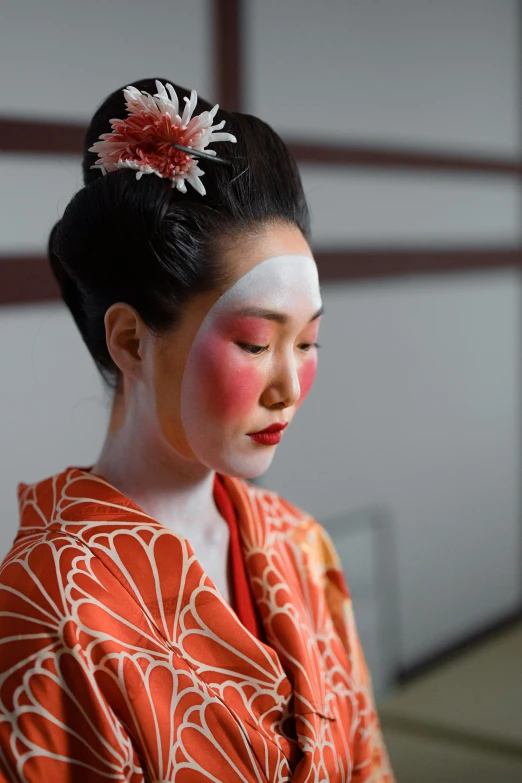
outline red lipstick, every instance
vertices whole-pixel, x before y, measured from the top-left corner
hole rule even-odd
[[[271,425],[263,430],[256,433],[249,433],[249,436],[256,442],[262,445],[275,445],[279,443],[281,439],[281,432],[288,426],[288,422],[276,423]]]

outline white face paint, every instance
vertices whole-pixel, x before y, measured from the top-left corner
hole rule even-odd
[[[181,419],[187,441],[194,454],[202,464],[221,473],[246,478],[258,476],[270,466],[276,446],[258,443],[249,436],[275,423],[290,421],[311,387],[317,366],[317,350],[315,346],[320,318],[310,321],[321,307],[321,300],[317,268],[314,260],[307,256],[286,255],[272,258],[258,264],[236,282],[211,308],[202,322],[188,354],[181,385]],[[284,324],[243,311],[256,309],[287,316]]]

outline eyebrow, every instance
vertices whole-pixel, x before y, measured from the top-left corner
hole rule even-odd
[[[237,311],[238,315],[248,316],[260,318],[276,322],[282,324],[287,324],[291,321],[291,317],[285,313],[278,312],[256,307],[246,307]],[[309,320],[310,324],[324,313],[324,306],[321,307]]]

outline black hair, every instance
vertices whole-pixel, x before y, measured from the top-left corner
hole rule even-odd
[[[85,185],[71,200],[49,238],[48,251],[51,267],[60,287],[62,295],[103,378],[113,388],[118,388],[119,372],[107,349],[104,322],[105,311],[115,302],[125,302],[132,306],[155,335],[163,333],[179,324],[183,306],[194,295],[215,289],[226,280],[226,272],[220,263],[220,248],[225,238],[238,239],[244,231],[254,232],[271,223],[296,225],[309,240],[310,230],[308,209],[297,167],[282,139],[262,120],[247,114],[218,110],[213,124],[226,120],[223,131],[235,135],[237,143],[226,141],[212,145],[218,156],[230,162],[228,166],[205,160],[197,160],[198,165],[205,173],[202,179],[207,195],[201,196],[189,183],[185,194],[172,187],[171,181],[149,173],[136,180],[136,171],[122,168],[104,175],[98,168],[92,169],[98,155],[88,151],[101,134],[111,132],[110,118],[126,118],[125,99],[121,88],[111,94],[96,111],[86,132],[82,166]],[[139,90],[153,94],[157,92],[154,79],[145,79],[132,83]],[[211,104],[199,98],[193,114],[211,109]],[[174,85],[182,107],[190,91]]]

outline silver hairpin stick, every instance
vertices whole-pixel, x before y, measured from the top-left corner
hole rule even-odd
[[[172,143],[173,147],[181,151],[185,152],[198,158],[207,159],[211,161],[226,165],[231,165],[231,161],[197,150],[176,143]]]

